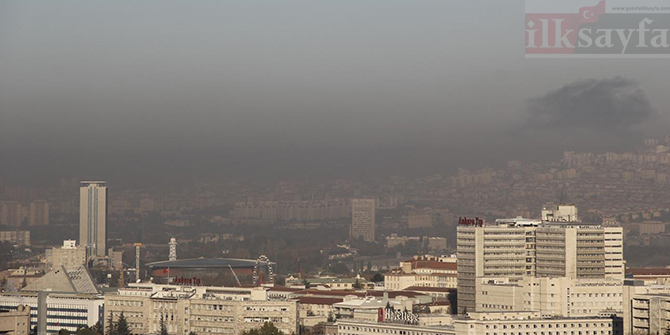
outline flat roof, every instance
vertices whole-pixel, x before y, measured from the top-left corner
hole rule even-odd
[[[169,261],[160,261],[147,264],[150,268],[225,268],[229,267],[236,268],[247,268],[254,267],[258,263],[262,265],[271,264],[275,264],[272,262],[258,262],[257,260],[225,258],[196,258],[194,259],[189,259]]]

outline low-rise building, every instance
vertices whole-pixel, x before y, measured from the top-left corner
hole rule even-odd
[[[0,242],[8,242],[14,245],[19,246],[30,246],[30,231],[14,230],[10,230],[8,231],[0,231]]]
[[[15,335],[30,335],[30,307],[23,305],[18,305],[15,310],[11,311],[0,311],[0,334]]]
[[[400,263],[399,267],[385,274],[385,288],[388,290],[404,290],[409,287],[425,287],[448,288],[457,288],[457,263],[451,260],[443,261],[435,257],[425,256],[421,256]]]
[[[478,286],[476,311],[481,312],[512,311],[535,311],[544,317],[583,317],[614,314],[622,315],[623,311],[623,283],[617,280],[607,279],[572,279],[564,277],[555,278],[545,277],[525,277],[521,280],[512,282],[505,279],[485,280]]]
[[[47,322],[45,331],[49,334],[57,334],[60,329],[66,329],[73,334],[79,328],[87,326],[94,326],[98,321],[102,322],[104,306],[104,298],[98,294],[70,293],[50,293],[46,300],[47,313],[46,318]],[[11,293],[0,293],[0,311],[14,312],[18,310],[23,306],[29,306],[30,319],[29,324],[31,329],[37,327],[38,323],[38,294],[35,292],[15,292]]]
[[[266,322],[272,322],[275,326],[286,334],[297,333],[298,319],[298,306],[296,300],[268,300],[267,288],[198,287],[151,284],[130,284],[128,288],[119,289],[118,294],[105,295],[105,317],[117,319],[122,312],[127,319],[132,333],[146,334],[160,332],[160,325],[163,321],[169,334],[201,333],[241,334],[241,332],[260,327]]]

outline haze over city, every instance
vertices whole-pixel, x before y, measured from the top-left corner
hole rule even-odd
[[[80,1],[0,0],[0,335],[670,335],[670,76],[670,0],[483,0],[255,1],[213,0],[177,1]]]
[[[274,180],[305,176],[346,177],[362,178],[398,174],[417,176],[454,171],[459,167],[499,166],[509,160],[546,161],[566,150],[626,151],[650,132],[662,138],[667,119],[667,61],[660,59],[524,59],[522,34],[523,1],[496,2],[392,1],[317,3],[307,1],[242,3],[238,2],[203,1],[196,6],[182,2],[115,3],[66,1],[47,3],[5,1],[0,4],[0,151],[4,158],[0,170],[11,179],[26,181],[62,176],[106,176],[111,180],[136,182],[154,178],[159,182],[240,176]],[[590,81],[595,95],[572,103],[562,102],[559,90],[586,90],[579,86]],[[633,95],[620,97],[619,90]]]

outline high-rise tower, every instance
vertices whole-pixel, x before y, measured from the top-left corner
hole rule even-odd
[[[355,239],[362,237],[365,241],[372,242],[375,240],[375,199],[352,199],[352,223],[350,229],[350,238]]]
[[[82,181],[80,188],[80,228],[79,241],[80,245],[86,248],[88,258],[105,256],[106,250],[106,240],[107,198],[107,189],[105,181]]]

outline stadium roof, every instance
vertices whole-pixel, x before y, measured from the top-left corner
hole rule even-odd
[[[147,264],[149,267],[156,268],[225,268],[229,267],[236,268],[247,268],[254,267],[257,262],[256,260],[242,259],[218,258],[197,258],[193,259],[189,259],[170,261],[160,261]],[[268,262],[260,262],[260,264],[265,264]]]

